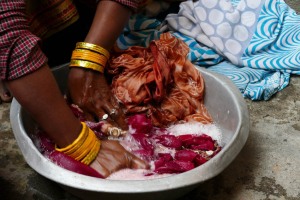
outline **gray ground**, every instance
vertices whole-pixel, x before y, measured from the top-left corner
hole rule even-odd
[[[246,199],[261,200],[300,200],[300,88],[300,76],[293,76],[288,87],[274,96],[271,100],[254,102],[249,100],[246,100],[249,109],[251,121],[250,133],[247,143],[238,156],[227,169],[218,176],[210,180],[185,196],[180,200],[242,200]],[[0,144],[1,148],[0,157],[0,199],[11,200],[18,199],[29,200],[33,199],[38,200],[55,200],[59,199],[70,200],[78,199],[65,192],[56,184],[39,175],[28,166],[24,160],[13,136],[9,120],[9,112],[10,104],[2,104],[0,107]],[[300,11],[300,0],[287,0],[286,2],[299,13]]]

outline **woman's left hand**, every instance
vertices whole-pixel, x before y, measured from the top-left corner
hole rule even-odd
[[[101,142],[101,148],[97,157],[91,164],[90,166],[106,178],[107,177],[114,172],[118,171],[119,170],[127,168],[130,169],[148,169],[150,168],[149,164],[142,160],[126,150],[119,142],[120,141],[109,140],[105,140]]]
[[[74,104],[78,105],[83,111],[88,120],[92,121],[105,119],[106,116],[108,117],[106,120],[114,126],[116,126],[124,130],[128,129],[127,123],[125,121],[125,116],[116,99],[113,95],[105,77],[103,73],[96,72],[88,69],[76,68],[71,68],[70,70],[68,82],[69,96]]]

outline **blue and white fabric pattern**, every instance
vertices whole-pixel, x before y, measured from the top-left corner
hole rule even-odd
[[[289,82],[290,78],[290,74],[286,73],[276,72],[259,69],[255,69],[246,67],[238,67],[227,61],[225,61],[213,66],[207,68],[210,70],[226,76],[232,80],[239,89],[244,97],[253,100],[266,100],[270,99],[273,95],[287,86]]]
[[[178,32],[173,32],[172,34],[176,37],[181,39],[182,40],[189,46],[190,50],[188,54],[188,59],[194,64],[199,66],[203,66],[207,67],[218,64],[219,63],[225,59],[214,50],[200,43],[198,43],[195,39]]]
[[[164,30],[163,25],[160,21],[154,18],[151,19],[145,16],[141,15],[134,15],[132,16],[131,16],[127,25],[124,29],[122,34],[121,34],[117,40],[117,44],[118,48],[122,49],[126,49],[131,46],[143,46],[145,47],[149,45],[150,41],[159,39],[160,35]]]
[[[224,75],[231,79],[241,92],[244,97],[253,100],[268,100],[274,94],[281,90],[287,86],[289,82],[290,74],[288,73],[282,73],[279,71],[276,72],[267,70],[259,69],[255,69],[247,67],[239,67],[227,61],[214,50],[202,45],[197,43],[195,39],[177,32],[172,34],[185,42],[189,46],[190,50],[188,55],[188,59],[197,67],[205,67],[210,70],[217,73]]]
[[[300,75],[300,16],[282,0],[266,0],[259,17],[256,30],[251,40],[242,57],[242,66],[250,67],[253,68],[284,72]]]
[[[261,7],[264,3],[264,0],[241,0],[235,8],[229,0],[203,0],[195,1],[190,0],[180,4],[181,9],[178,14],[169,14],[166,18],[170,29],[180,32],[194,38],[199,42],[207,46],[216,50],[219,54],[224,56],[234,64],[241,65],[241,56],[248,45],[256,28],[256,24],[260,13]]]

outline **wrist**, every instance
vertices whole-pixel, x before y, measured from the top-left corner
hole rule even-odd
[[[100,73],[96,71],[89,69],[82,68],[78,67],[70,67],[69,75],[69,79],[74,80],[80,80],[84,79],[86,80],[87,78],[96,76],[99,77],[104,76],[104,73]]]
[[[69,67],[73,68],[74,67],[79,68],[90,69],[98,72],[103,73],[107,62],[110,56],[110,55],[109,51],[102,47],[98,45],[90,43],[84,42],[78,42],[77,41],[75,50],[73,50],[71,60],[69,66]]]
[[[80,133],[76,139],[69,145],[65,147],[61,148],[60,148],[56,146],[55,149],[60,152],[64,153],[78,161],[82,162],[83,164],[90,165],[96,158],[100,150],[101,142],[96,136],[92,130],[84,123],[82,121],[82,129]]]

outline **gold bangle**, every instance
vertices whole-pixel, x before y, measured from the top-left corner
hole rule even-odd
[[[73,56],[72,54],[72,60],[79,60],[93,62],[93,63],[98,64],[102,66],[106,66],[106,60],[100,60],[99,58],[95,58],[90,56],[82,55],[78,55],[74,54]]]
[[[88,136],[87,133],[84,138],[82,140],[78,141],[76,145],[73,145],[75,146],[71,149],[67,150],[62,153],[64,153],[68,155],[70,155],[77,151],[84,143]]]
[[[107,58],[102,54],[97,53],[86,49],[75,49],[74,51],[73,49],[73,53],[80,54],[87,54],[94,57],[101,58],[99,59],[107,60]]]
[[[81,160],[83,158],[89,153],[95,142],[95,137],[96,137],[94,133],[92,132],[91,132],[84,143],[81,145],[79,149],[71,154],[69,155],[72,157],[76,159],[77,160]]]
[[[105,49],[98,45],[93,44],[84,42],[77,42],[76,44],[76,48],[81,49],[88,49],[99,53],[103,55],[108,59],[109,59],[110,55],[110,53]]]
[[[96,142],[93,147],[89,154],[84,158],[81,162],[87,165],[90,165],[92,161],[93,162],[94,161],[98,154],[100,150],[101,143],[100,140],[96,139]]]
[[[71,59],[77,59],[91,61],[104,66],[106,65],[107,59],[103,56],[99,54],[97,55],[99,56],[92,55],[87,53],[83,53],[73,52],[72,55]],[[104,63],[106,64],[103,64]]]
[[[87,165],[89,165],[97,156],[100,150],[101,145],[101,141],[95,136],[95,142],[89,154],[85,156],[86,157],[82,159],[81,162]],[[91,129],[90,128],[90,132],[94,135],[95,135]]]
[[[87,125],[85,123],[81,122],[82,126],[82,129],[79,135],[71,144],[66,147],[62,148],[55,147],[56,150],[60,152],[64,152],[64,153],[73,149],[74,149],[75,145],[76,147],[78,143],[83,143],[86,138],[86,137],[88,133],[87,130],[88,132]]]
[[[71,60],[70,65],[69,63],[69,67],[80,67],[95,70],[93,71],[97,71],[103,73],[104,73],[104,66],[102,66],[102,65],[87,61],[81,60]]]
[[[85,131],[84,135],[81,140],[80,140],[72,147],[73,148],[65,151],[63,152],[68,155],[69,155],[73,153],[78,150],[81,146],[86,140],[88,136],[88,128],[86,124],[82,122],[81,122],[85,128],[83,131]]]
[[[74,60],[79,59],[77,60],[81,60],[90,61],[99,64],[105,67],[106,65],[107,60],[103,55],[96,53],[92,52],[88,50],[75,49],[72,54],[72,55],[71,59]]]
[[[65,154],[75,159],[76,160],[88,165],[96,158],[100,150],[101,142],[96,136],[94,132],[83,122],[81,122],[82,124],[82,129],[79,135],[73,142],[73,143],[64,148],[59,148],[55,147],[56,150]]]

